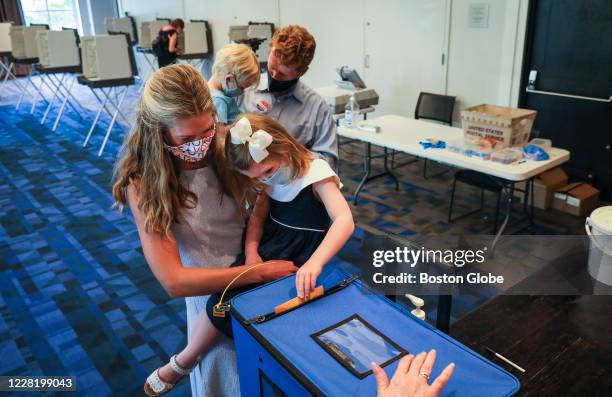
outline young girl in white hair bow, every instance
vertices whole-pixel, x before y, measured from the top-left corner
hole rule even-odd
[[[245,201],[249,190],[260,190],[247,227],[245,246],[246,264],[255,263],[270,259],[292,260],[299,269],[296,275],[296,294],[301,298],[307,297],[315,288],[317,278],[325,265],[342,247],[350,237],[354,229],[353,218],[349,207],[340,190],[341,184],[338,177],[325,160],[318,158],[295,140],[289,132],[276,121],[268,116],[249,113],[232,124],[225,140],[225,163],[248,179],[243,185]],[[228,336],[232,335],[229,315],[219,317],[212,314],[221,299],[213,295],[208,301],[207,311],[210,319],[217,328]],[[251,285],[229,291],[223,298],[224,303],[229,301],[231,297],[255,286]]]
[[[246,207],[249,192],[260,189],[247,229],[245,247],[246,263],[257,263],[269,258],[291,260],[300,268],[296,276],[296,289],[299,297],[308,296],[315,287],[317,278],[323,267],[342,247],[352,234],[354,227],[351,211],[341,192],[339,179],[325,160],[317,158],[299,143],[277,122],[268,116],[253,114],[246,114],[232,125],[225,141],[225,163],[245,179],[235,189],[242,189],[244,200],[242,207]],[[221,318],[213,315],[214,307],[220,300],[217,293],[208,299],[206,314],[200,314],[194,325],[188,345],[179,353],[171,357],[170,363],[174,371],[166,381],[172,383],[179,381],[182,374],[187,375],[199,358],[215,345],[221,332],[232,337],[230,315]],[[238,293],[255,287],[255,284],[229,291],[224,297],[225,302]],[[149,377],[148,382],[156,382],[155,377]]]

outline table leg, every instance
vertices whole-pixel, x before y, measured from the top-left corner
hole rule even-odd
[[[529,201],[528,215],[529,228],[532,233],[535,233],[535,226],[536,228],[534,217],[534,203],[533,205],[534,197],[534,178],[532,178],[528,181],[529,189],[529,193],[530,193],[528,197]]]
[[[389,169],[388,164],[388,148],[384,147],[384,168],[386,172],[390,175],[395,182],[396,187],[396,191],[400,190],[399,189],[399,181],[396,175]]]
[[[436,319],[436,328],[445,333],[449,334],[452,300],[452,295],[438,295],[438,303]]]
[[[357,188],[355,192],[353,203],[355,205],[357,205],[357,200],[359,193],[363,187],[363,186],[368,179],[370,175],[371,167],[371,146],[370,142],[365,144],[364,163],[364,175]]]

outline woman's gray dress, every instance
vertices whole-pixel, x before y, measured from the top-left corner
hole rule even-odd
[[[220,203],[220,186],[216,176],[210,166],[201,169],[181,171],[181,180],[198,198],[198,205],[192,209],[183,209],[179,217],[179,222],[175,223],[172,230],[178,245],[182,263],[187,267],[226,268],[230,266],[242,251],[242,238],[244,227],[244,221],[240,215],[235,201],[226,195]],[[234,346],[230,339],[224,338],[204,357],[190,375],[192,397],[218,397],[229,396],[234,397],[240,395]],[[186,297],[188,334],[191,335],[191,329],[199,313],[205,310],[208,296]]]

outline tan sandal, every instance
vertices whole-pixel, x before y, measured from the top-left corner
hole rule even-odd
[[[190,369],[185,369],[179,366],[176,361],[176,355],[173,355],[170,359],[170,364],[173,371],[182,376],[177,382],[173,384],[163,381],[159,376],[159,368],[149,375],[144,385],[144,391],[148,396],[155,397],[164,395],[168,392],[186,376],[190,374],[193,369],[193,367]]]

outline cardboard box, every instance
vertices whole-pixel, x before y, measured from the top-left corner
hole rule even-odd
[[[487,104],[483,104],[476,106],[467,108],[461,111],[462,126],[464,131],[464,140],[467,142],[484,138],[496,142],[495,148],[498,149],[507,147],[522,146],[527,143],[537,112],[533,110],[498,106]]]
[[[598,199],[599,191],[591,185],[587,183],[576,182],[578,183],[571,183],[555,192],[552,205],[553,208],[576,216],[581,216],[591,212],[596,207]]]
[[[568,184],[568,175],[560,168],[554,168],[539,175],[534,178],[533,193],[533,206],[540,209],[547,210],[551,206],[555,192]],[[524,190],[525,188],[525,182],[521,182],[514,185],[516,188]],[[522,200],[523,200],[524,193],[520,191],[515,191],[515,196]]]

